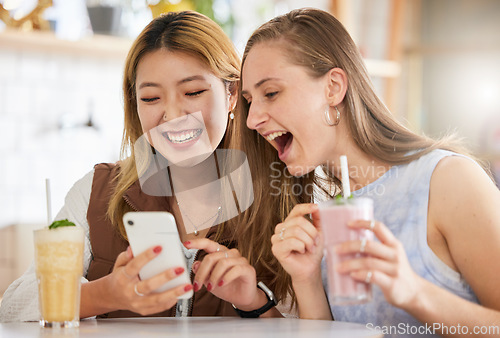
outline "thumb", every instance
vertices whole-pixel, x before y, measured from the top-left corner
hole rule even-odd
[[[114,269],[118,267],[126,265],[129,262],[133,259],[133,255],[129,245],[126,251],[121,252],[117,257],[117,258],[114,265]]]

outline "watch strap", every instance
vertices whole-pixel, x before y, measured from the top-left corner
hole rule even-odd
[[[258,282],[257,287],[263,291],[269,301],[266,304],[259,308],[255,310],[249,311],[244,311],[236,308],[233,303],[233,307],[239,316],[243,318],[257,318],[261,315],[269,310],[273,307],[277,305],[277,303],[273,293],[263,282]]]

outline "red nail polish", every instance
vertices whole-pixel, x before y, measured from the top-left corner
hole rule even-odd
[[[179,267],[174,270],[174,271],[176,275],[179,275],[183,273],[184,272],[184,268],[180,267]]]
[[[184,246],[188,246],[192,243],[190,241],[186,241],[182,244],[184,244]]]
[[[208,283],[206,287],[207,290],[210,291],[211,291],[213,287],[211,283]]]
[[[199,290],[199,286],[197,282],[194,282],[193,285],[193,289],[195,292]]]
[[[193,289],[193,285],[189,284],[188,286],[187,284],[184,288],[184,291],[187,292]]]
[[[154,253],[158,254],[162,251],[162,247],[161,246],[157,246],[153,249]]]
[[[224,283],[223,279],[222,281],[221,279],[218,284],[219,287],[221,287]]]

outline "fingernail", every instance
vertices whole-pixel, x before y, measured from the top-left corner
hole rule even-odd
[[[193,284],[193,288],[195,292],[199,290],[199,284],[195,281]]]
[[[221,279],[218,284],[219,287],[221,287],[224,283],[223,279],[222,281]]]
[[[186,241],[182,244],[184,244],[185,247],[186,245],[186,247],[190,245],[192,243],[190,241]]]
[[[209,282],[206,287],[207,290],[210,291],[211,291],[213,287],[211,283]]]
[[[154,253],[158,254],[162,251],[162,247],[161,246],[157,246],[153,249]]]
[[[174,270],[174,271],[176,275],[179,275],[183,273],[184,272],[184,268],[180,267],[179,267]]]
[[[189,284],[184,287],[184,291],[187,292],[193,289],[193,285]]]

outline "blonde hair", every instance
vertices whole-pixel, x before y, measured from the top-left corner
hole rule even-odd
[[[334,68],[340,68],[346,73],[348,80],[348,88],[342,104],[343,113],[342,118],[346,119],[349,130],[356,144],[363,152],[391,165],[408,163],[435,149],[445,149],[461,153],[467,153],[450,136],[437,141],[413,132],[397,121],[376,94],[361,56],[357,47],[344,27],[335,17],[325,11],[309,8],[295,10],[273,19],[259,27],[248,40],[242,59],[242,69],[249,52],[257,44],[270,42],[278,48],[282,48],[292,64],[303,66],[311,77],[318,78]],[[256,228],[246,229],[249,239],[244,244],[243,252],[255,250],[269,262],[269,268],[275,269],[277,285],[275,292],[282,297],[288,293],[292,295],[295,303],[290,277],[272,256],[270,243],[259,245],[263,239],[269,242],[276,225],[284,220],[294,206],[299,203],[312,202],[314,193],[331,194],[323,188],[325,181],[312,172],[302,177],[281,174],[278,184],[275,180],[273,186],[281,186],[280,197],[269,194],[271,170],[271,165],[284,173],[285,165],[279,161],[275,150],[255,131],[246,130],[241,132],[243,138],[241,147],[247,154],[255,182],[254,193],[255,203],[249,223]],[[247,119],[249,106],[240,94],[238,109],[240,119]],[[336,193],[342,191],[339,180],[330,175],[326,181]],[[298,194],[291,189],[298,186],[302,187]]]
[[[236,94],[239,79],[240,59],[230,39],[218,25],[206,16],[193,11],[184,11],[182,12],[172,12],[161,15],[150,22],[135,40],[128,54],[125,64],[123,85],[124,105],[124,128],[121,151],[120,171],[114,181],[115,187],[110,199],[107,215],[122,236],[126,239],[122,218],[123,214],[131,209],[123,197],[128,188],[138,180],[138,169],[136,165],[136,155],[134,149],[134,144],[143,133],[137,110],[136,85],[137,67],[141,59],[148,53],[162,49],[187,53],[197,58],[206,64],[214,75],[222,80],[231,94]],[[219,147],[230,148],[239,126],[230,120],[224,136]],[[223,226],[220,226],[218,232],[222,231]]]

